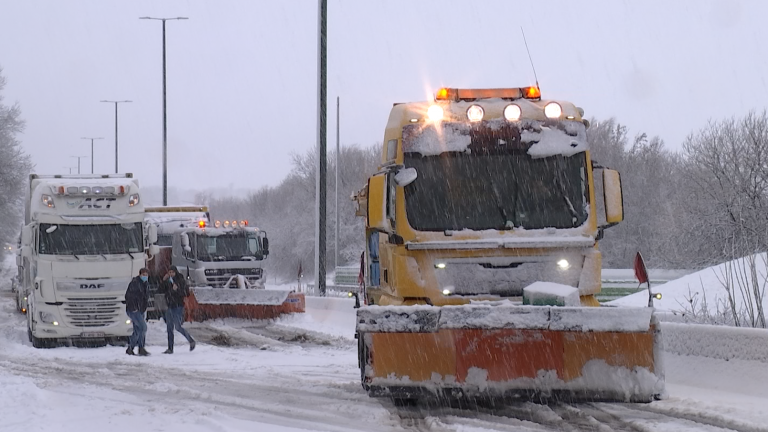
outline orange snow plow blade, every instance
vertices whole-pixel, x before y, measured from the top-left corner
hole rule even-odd
[[[285,314],[305,312],[305,299],[304,294],[278,290],[212,288],[205,287],[201,288],[190,288],[190,296],[185,300],[186,321],[202,322],[210,319],[225,318],[264,319],[273,319]]]
[[[659,360],[660,334],[651,309],[520,306],[507,304],[434,307],[428,306],[366,307],[359,309],[357,328],[363,362],[363,384],[371,396],[413,399],[424,397],[526,400],[609,401],[650,402],[664,393],[663,371]]]

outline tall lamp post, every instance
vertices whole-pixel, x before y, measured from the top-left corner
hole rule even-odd
[[[167,124],[166,89],[166,21],[173,20],[187,20],[187,17],[162,18],[150,17],[140,17],[139,19],[155,20],[162,21],[162,70],[163,92],[163,173],[162,177],[163,189],[163,205],[167,207]]]
[[[70,157],[77,158],[78,162],[77,169],[77,173],[80,174],[81,172],[80,168],[81,166],[80,160],[83,158],[88,158],[88,156],[72,156]]]
[[[115,107],[115,174],[119,173],[118,172],[118,103],[131,103],[131,100],[122,100],[118,101],[106,100],[102,100],[99,102],[106,103],[114,103]]]
[[[94,172],[94,140],[105,139],[102,137],[81,137],[81,139],[88,140],[92,141],[91,142],[91,174],[95,173]]]
[[[318,54],[317,133],[317,159],[316,196],[316,231],[315,254],[315,269],[317,294],[324,297],[326,293],[326,207],[327,149],[326,123],[327,81],[327,0],[318,0]]]

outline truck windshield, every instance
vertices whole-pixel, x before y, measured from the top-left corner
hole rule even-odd
[[[237,261],[247,259],[263,259],[261,244],[259,237],[253,234],[246,234],[234,233],[215,236],[210,236],[197,235],[197,256],[200,261]]]
[[[444,124],[442,131],[415,126],[405,126],[403,135],[404,165],[417,171],[417,179],[404,188],[407,218],[412,228],[423,231],[509,229],[573,228],[584,223],[588,216],[588,205],[586,155],[583,150],[568,155],[560,154],[531,156],[529,149],[534,142],[544,148],[561,144],[565,138],[575,146],[583,144],[584,134],[571,124],[547,129],[547,133],[532,133],[543,129],[533,129],[537,125],[515,126],[509,124],[501,126],[468,125],[459,124]],[[537,141],[530,142],[531,136],[535,136]]]
[[[97,255],[135,253],[141,253],[143,249],[143,240],[142,223],[115,224],[76,225],[62,224],[49,224],[41,223],[39,230],[39,253],[54,255]]]

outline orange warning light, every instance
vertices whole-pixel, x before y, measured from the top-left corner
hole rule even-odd
[[[201,220],[198,222],[199,228],[204,228],[206,227],[206,223],[205,220]]]
[[[531,86],[524,89],[525,98],[530,99],[540,99],[541,97],[540,89],[539,88],[535,86]]]

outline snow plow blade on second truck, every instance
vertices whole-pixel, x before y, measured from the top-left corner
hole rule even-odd
[[[190,295],[185,302],[186,320],[199,322],[211,319],[228,318],[259,319],[273,319],[285,314],[305,312],[305,301],[304,294],[278,290],[250,289],[225,289],[205,287],[190,288]]]
[[[591,159],[583,110],[566,101],[543,101],[538,87],[496,89],[439,89],[433,101],[395,104],[386,125],[379,169],[353,198],[358,216],[365,216],[364,306],[358,309],[356,329],[362,385],[371,395],[405,399],[428,397],[461,398],[649,401],[664,394],[664,378],[660,360],[661,336],[651,308],[602,308],[595,298],[601,289],[601,254],[596,245],[606,229],[624,220],[620,175]]]

